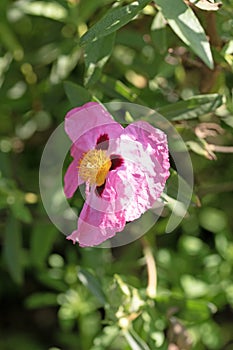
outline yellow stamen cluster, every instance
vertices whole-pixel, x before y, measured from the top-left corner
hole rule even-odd
[[[107,175],[111,166],[111,161],[104,150],[98,150],[94,149],[89,151],[85,153],[79,164],[79,174],[81,178],[85,181],[87,181],[92,185],[97,184],[95,185],[100,186],[104,184]]]

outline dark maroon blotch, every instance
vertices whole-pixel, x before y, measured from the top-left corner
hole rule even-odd
[[[112,163],[110,168],[110,172],[112,170],[114,170],[122,165],[124,162],[123,158],[119,155],[111,155],[110,160],[111,158],[111,163]]]
[[[97,195],[101,197],[105,187],[106,181],[105,181],[103,185],[99,186],[96,187],[95,191]]]
[[[108,134],[103,134],[99,136],[96,143],[96,149],[107,150],[109,146],[109,138]]]

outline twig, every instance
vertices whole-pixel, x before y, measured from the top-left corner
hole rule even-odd
[[[141,241],[143,246],[143,250],[146,261],[148,277],[147,291],[147,295],[151,298],[155,298],[157,293],[157,272],[155,260],[153,255],[152,250],[150,246],[147,241],[143,238]]]
[[[222,146],[211,144],[207,144],[206,147],[208,151],[210,151],[222,153],[233,153],[233,146]]]

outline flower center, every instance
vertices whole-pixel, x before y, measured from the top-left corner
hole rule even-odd
[[[87,181],[92,185],[97,184],[95,185],[100,186],[104,184],[107,175],[112,164],[110,158],[107,156],[106,151],[99,149],[100,150],[95,149],[91,150],[84,154],[84,155],[80,162],[79,167],[79,174],[81,178],[85,181]]]

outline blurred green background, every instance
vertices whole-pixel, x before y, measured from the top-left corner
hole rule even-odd
[[[233,204],[233,138],[232,134],[233,120],[232,90],[233,84],[233,0],[223,0],[222,4],[213,0],[190,1],[174,0],[155,1],[69,0],[39,1],[29,0],[0,0],[0,240],[1,248],[0,271],[0,350],[97,350],[210,349],[233,350]],[[175,231],[164,234],[174,198],[169,196],[162,216],[153,228],[141,239],[126,246],[110,249],[80,248],[71,244],[48,219],[40,197],[38,178],[39,163],[43,149],[51,133],[64,119],[64,115],[71,107],[81,105],[89,100],[134,102],[157,110],[173,124],[186,143],[192,160],[195,180],[193,199],[186,217]],[[81,209],[79,195],[71,201],[71,206]],[[176,169],[171,169],[172,175],[168,184],[177,180]],[[68,156],[64,171],[70,160]]]

